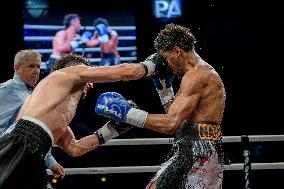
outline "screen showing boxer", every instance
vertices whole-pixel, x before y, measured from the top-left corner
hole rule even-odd
[[[82,55],[88,58],[92,65],[100,66],[103,65],[114,65],[123,62],[136,62],[137,59],[136,54],[136,30],[134,13],[130,12],[108,12],[86,11],[75,11],[71,12],[48,9],[43,12],[39,15],[35,15],[26,8],[24,12],[24,44],[26,49],[32,49],[42,54],[41,73],[49,74],[52,64],[64,54],[75,53]]]

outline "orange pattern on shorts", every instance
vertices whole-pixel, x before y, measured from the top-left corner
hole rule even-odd
[[[198,133],[201,140],[214,140],[212,141],[220,140],[222,139],[222,135],[221,128],[219,124],[205,124],[202,123],[198,124]]]

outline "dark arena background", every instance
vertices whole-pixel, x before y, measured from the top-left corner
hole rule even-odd
[[[13,77],[13,58],[17,51],[28,48],[36,49],[42,54],[43,60],[42,67],[47,60],[52,48],[50,38],[57,29],[40,29],[38,25],[45,25],[62,26],[63,15],[70,13],[78,13],[81,17],[82,26],[91,26],[93,20],[97,17],[104,17],[108,19],[110,26],[116,26],[118,32],[122,38],[119,44],[122,62],[131,62],[135,63],[143,60],[155,51],[153,47],[153,41],[159,31],[165,24],[173,22],[189,27],[198,40],[196,50],[202,57],[218,71],[226,87],[227,97],[226,105],[222,127],[224,136],[261,135],[283,135],[284,131],[282,106],[283,102],[283,74],[284,14],[280,2],[268,1],[222,0],[179,0],[181,14],[173,18],[156,18],[153,10],[154,0],[30,0],[22,1],[10,0],[2,4],[0,14],[1,31],[1,44],[0,83]],[[94,114],[94,106],[98,96],[102,93],[108,91],[116,91],[123,94],[126,98],[134,100],[142,109],[152,113],[164,113],[151,79],[141,79],[136,81],[96,84],[85,100],[81,101],[78,107],[77,113],[70,125],[78,139],[90,134],[102,126],[106,119]],[[142,145],[130,146],[102,146],[78,158],[71,157],[55,146],[52,153],[57,161],[65,168],[136,166],[152,166],[159,165],[170,148],[170,145]],[[118,173],[66,175],[64,179],[53,180],[49,175],[49,179],[54,189],[143,189],[156,172],[141,173]],[[253,142],[248,145],[251,155],[251,163],[260,163],[284,162],[283,149],[283,142],[279,141],[272,142]],[[264,188],[284,188],[283,179],[284,173],[283,166],[277,169],[252,170],[250,176],[251,187],[255,189]],[[242,168],[238,170],[224,170],[223,189],[245,188],[245,174]],[[146,129],[135,128],[117,138],[119,139],[146,138],[169,138],[173,136],[160,134]],[[241,142],[225,143],[226,150],[233,164],[244,163],[243,151],[245,145]],[[76,53],[92,57],[92,63],[96,64],[98,56],[98,48],[91,49],[78,49]],[[171,16],[170,8],[159,9],[160,13]],[[174,86],[176,90],[179,85],[179,81],[175,79]],[[31,178],[25,182],[33,182],[35,178]],[[164,1],[170,4],[174,0]]]

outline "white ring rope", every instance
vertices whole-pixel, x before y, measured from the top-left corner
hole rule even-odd
[[[24,41],[52,41],[54,37],[54,36],[24,36]],[[119,40],[136,40],[136,36],[121,36],[120,35]]]
[[[172,144],[174,140],[173,138],[138,138],[134,139],[113,139],[102,145],[105,146],[114,146],[131,145],[155,145],[168,144]]]
[[[100,47],[95,47],[93,48],[77,48],[76,47],[75,52],[99,52],[101,51]],[[136,51],[137,49],[137,47],[135,46],[131,46],[127,47],[117,47],[117,50],[120,51]],[[40,53],[52,53],[52,49],[31,49],[33,50]]]
[[[101,146],[119,146],[130,145],[128,146],[135,145],[162,145],[171,144],[174,142],[174,138],[137,138],[133,139],[112,139],[110,140],[106,143]],[[284,141],[284,135],[248,135],[249,141],[250,142],[267,142],[280,141]],[[222,142],[225,143],[232,143],[241,142],[241,136],[223,136],[222,138]],[[56,147],[56,146],[57,145],[53,146]]]
[[[24,29],[28,29],[43,30],[59,30],[64,29],[64,26],[52,25],[33,25],[25,24],[24,27]],[[109,26],[110,29],[119,30],[136,30],[136,26]],[[82,25],[81,30],[93,30],[96,28],[93,26],[83,26]]]
[[[124,62],[127,61],[136,61],[137,59],[137,57],[120,57],[120,61]],[[100,58],[89,58],[87,59],[91,62],[98,62],[102,59]]]
[[[134,173],[157,172],[161,166],[131,166],[109,167],[98,167],[76,168],[65,168],[65,175],[84,174],[99,174],[122,173]],[[175,140],[172,138],[138,138],[134,139],[112,139],[102,146],[113,146],[134,145],[153,145],[172,144]],[[284,141],[284,135],[248,135],[249,142],[267,142]],[[251,163],[251,170],[265,170],[284,169],[284,162],[276,162],[272,163]],[[236,164],[226,165],[224,167],[226,171],[239,170],[244,170],[244,163],[234,163]],[[223,136],[222,140],[224,143],[241,142],[241,136]],[[47,169],[48,174],[51,175],[51,170]]]
[[[162,167],[160,166],[123,166],[119,167],[97,167],[77,168],[65,168],[65,173],[66,175],[91,174],[104,174],[125,173],[141,173],[152,172],[156,172]],[[251,169],[254,170],[269,170],[280,169],[284,169],[284,162],[276,162],[274,163],[252,163],[252,165]],[[245,164],[241,163],[237,163],[233,164],[224,166],[225,170],[225,171],[242,170],[243,170]],[[51,175],[51,170],[47,169],[48,174]]]
[[[168,144],[172,144],[174,140],[173,138],[137,138],[135,139],[113,139],[107,142],[104,146],[108,146],[127,145],[153,145]],[[267,142],[280,141],[284,141],[284,135],[248,135],[249,141],[250,142]],[[225,143],[241,142],[241,136],[223,136],[222,138],[222,142]]]
[[[249,139],[249,142],[271,142],[280,141],[284,141],[284,135],[248,135]]]

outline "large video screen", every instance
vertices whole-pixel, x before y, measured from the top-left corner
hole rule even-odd
[[[46,66],[50,57],[53,53],[53,43],[54,37],[58,31],[66,29],[66,28],[63,24],[64,17],[68,14],[76,14],[80,16],[81,27],[77,34],[81,36],[88,32],[94,35],[91,37],[95,39],[95,33],[96,29],[93,24],[95,19],[102,17],[108,21],[108,31],[114,30],[118,35],[118,40],[117,51],[120,57],[118,62],[135,62],[137,58],[136,35],[135,17],[133,12],[109,12],[87,11],[68,11],[54,10],[47,8],[41,10],[39,7],[33,8],[25,7],[23,15],[24,19],[24,41],[25,49],[32,49],[42,54],[42,61],[41,68],[42,70],[46,69]],[[73,49],[74,53],[82,55],[88,58],[92,65],[100,65],[103,55],[103,48],[101,44],[91,46],[81,45]]]

